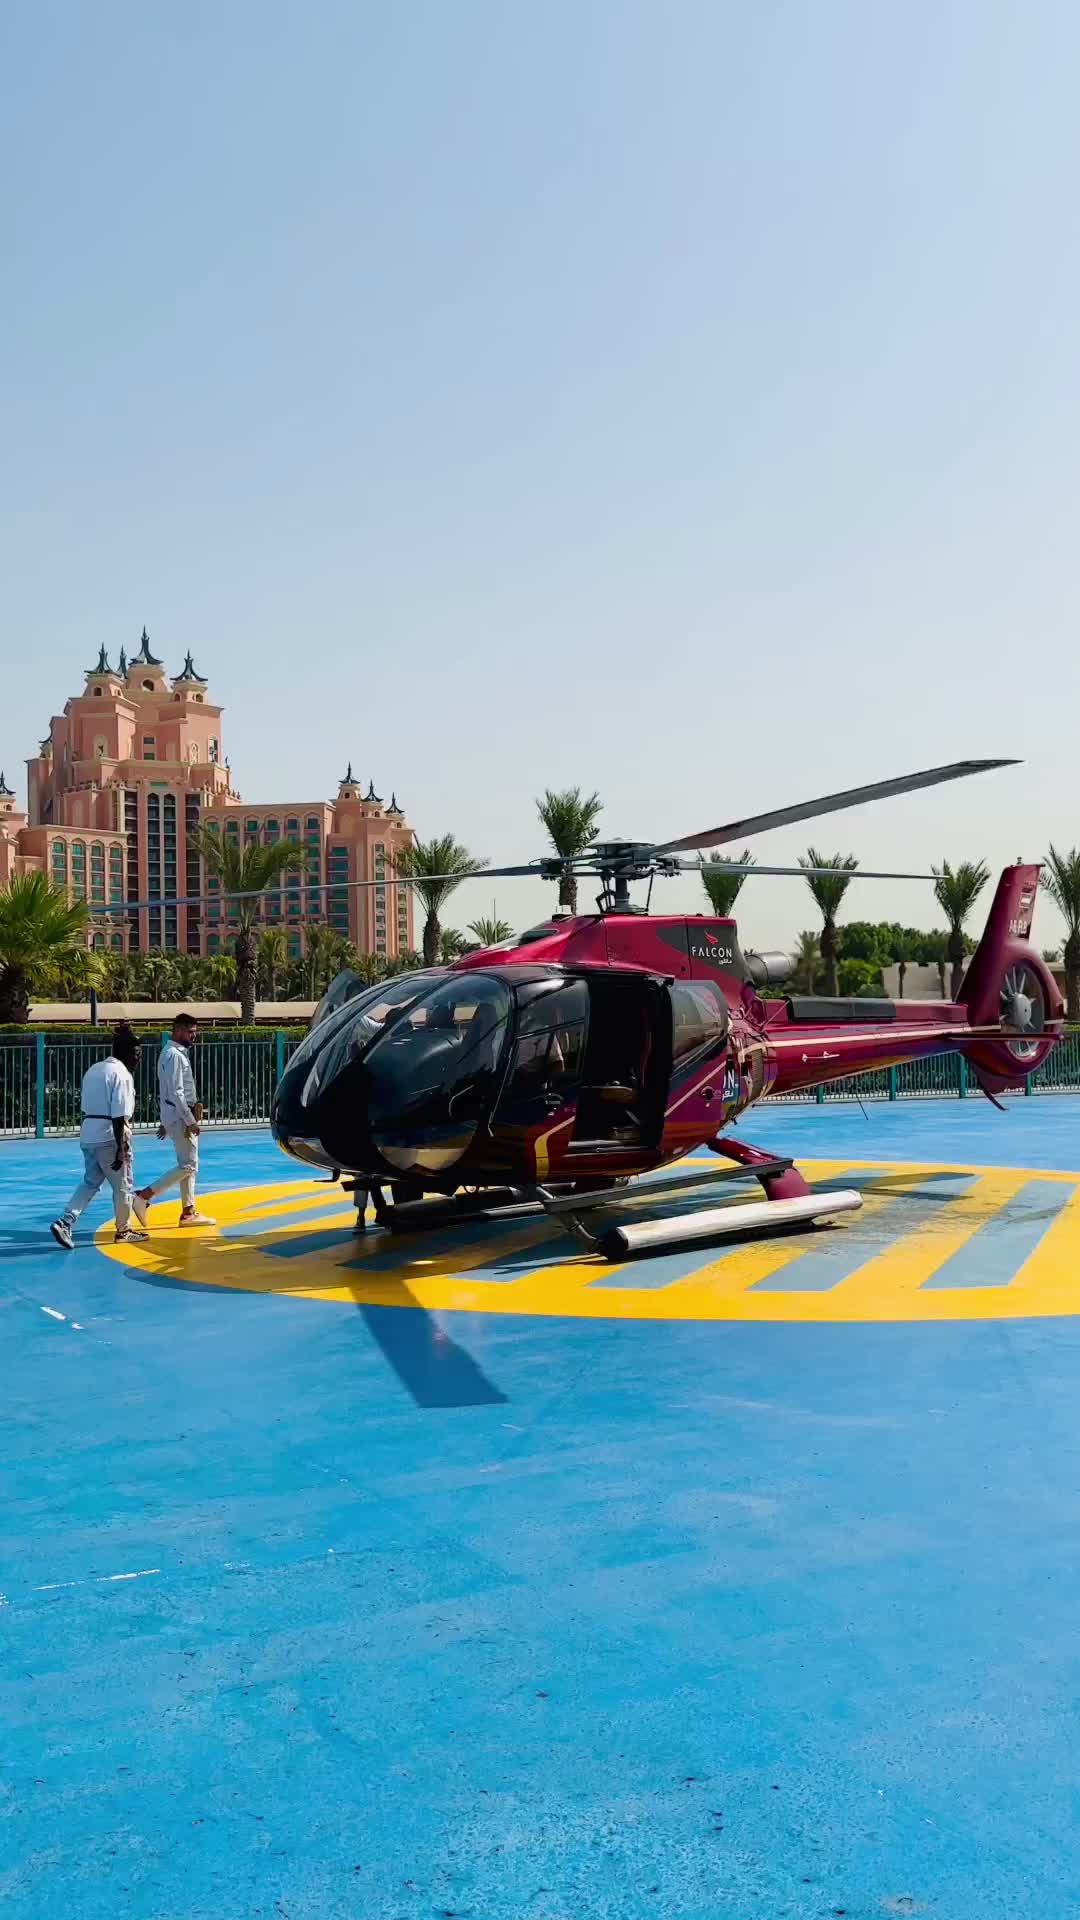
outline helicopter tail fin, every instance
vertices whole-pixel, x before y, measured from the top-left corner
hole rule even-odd
[[[1039,864],[1018,865],[1005,869],[999,881],[981,940],[969,964],[959,994],[970,1025],[977,1028],[999,1027],[1003,1037],[984,1036],[967,1043],[963,1049],[982,1089],[990,1095],[1016,1085],[1046,1058],[1057,1038],[1056,1025],[1065,1014],[1061,996],[1050,970],[1030,941],[1040,870]]]

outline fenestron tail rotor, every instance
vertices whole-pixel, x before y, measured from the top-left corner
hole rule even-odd
[[[1045,1030],[1046,1010],[1042,983],[1032,969],[1020,961],[1009,967],[1003,977],[999,997],[1000,1015],[1003,1027],[1021,1037],[1008,1039],[1009,1050],[1017,1060],[1031,1059],[1038,1053],[1038,1038]]]

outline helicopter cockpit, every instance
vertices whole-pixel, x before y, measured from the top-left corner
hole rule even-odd
[[[461,1159],[494,1102],[505,1059],[513,1010],[512,990],[491,972],[457,973],[434,969],[399,976],[367,988],[353,977],[339,976],[317,1011],[313,1025],[290,1060],[275,1095],[272,1126],[277,1141],[295,1157],[319,1166],[363,1170],[377,1163],[391,1170],[437,1172]]]
[[[658,984],[641,975],[581,977],[554,966],[424,970],[366,988],[354,975],[336,980],[288,1065],[275,1097],[272,1124],[276,1139],[290,1155],[318,1166],[382,1175],[443,1177],[478,1145],[511,1157],[523,1138],[562,1111],[576,1107],[572,1148],[622,1146],[659,1137],[670,1052],[671,1016]]]

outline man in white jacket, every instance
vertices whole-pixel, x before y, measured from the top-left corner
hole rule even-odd
[[[74,1247],[74,1226],[87,1205],[106,1180],[113,1193],[116,1242],[143,1241],[147,1235],[130,1227],[132,1188],[131,1130],[135,1109],[135,1083],[139,1046],[131,1027],[123,1023],[115,1029],[110,1054],[90,1067],[82,1079],[80,1144],[84,1163],[84,1177],[62,1214],[50,1224],[53,1237],[67,1251]]]
[[[214,1221],[197,1210],[195,1188],[198,1169],[198,1143],[202,1113],[197,1097],[189,1050],[197,1034],[197,1022],[188,1014],[178,1014],[173,1022],[171,1037],[161,1052],[158,1067],[161,1136],[169,1139],[176,1155],[176,1165],[151,1185],[133,1192],[133,1209],[141,1225],[146,1226],[148,1205],[178,1183],[182,1208],[179,1224],[182,1229],[215,1225]]]

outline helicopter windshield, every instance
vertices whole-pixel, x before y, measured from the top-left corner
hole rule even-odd
[[[505,984],[482,971],[453,974],[415,1006],[399,1009],[364,1057],[369,1136],[384,1160],[394,1168],[439,1172],[463,1158],[491,1107],[499,1084],[510,1028],[513,997]]]
[[[311,1027],[290,1058],[289,1073],[295,1085],[299,1069],[308,1069],[303,1096],[304,1104],[309,1106],[349,1058],[355,1058],[380,1029],[391,1008],[412,1004],[441,976],[437,970],[424,970],[396,976],[391,980],[362,987],[322,1014],[318,1024]]]
[[[345,968],[330,983],[316,1007],[310,1023],[311,1030],[318,1027],[332,1014],[339,1010],[345,1003],[369,990],[370,983],[364,981],[360,975],[351,969]]]

